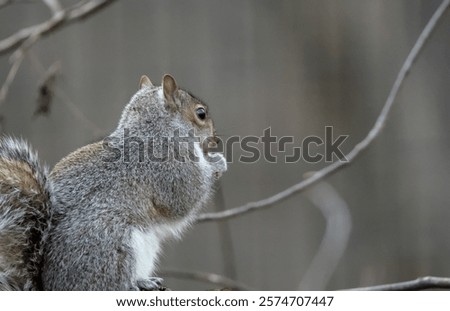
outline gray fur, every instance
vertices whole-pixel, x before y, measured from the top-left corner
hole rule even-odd
[[[50,221],[49,200],[50,189],[47,181],[48,169],[39,164],[36,154],[24,141],[3,136],[0,140],[0,290],[42,290],[41,273],[43,246]]]

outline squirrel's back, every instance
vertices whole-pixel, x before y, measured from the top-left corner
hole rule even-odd
[[[36,153],[32,151],[28,144],[22,140],[2,136],[0,140],[0,290],[34,290],[42,288],[40,274],[43,246],[50,217],[49,208],[50,193],[47,178],[48,173],[47,169],[39,164]]]

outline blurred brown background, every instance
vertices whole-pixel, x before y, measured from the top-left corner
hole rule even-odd
[[[350,135],[342,147],[347,152],[368,133],[379,113],[397,73],[420,32],[440,2],[432,0],[281,0],[277,1],[261,0],[169,0],[121,0],[80,23],[72,24],[40,40],[27,55],[0,110],[3,117],[3,132],[26,138],[38,150],[42,160],[51,165],[76,148],[100,138],[116,127],[122,109],[137,88],[139,77],[145,73],[158,85],[163,73],[171,73],[181,85],[206,101],[211,108],[219,134],[224,138],[234,135],[262,135],[265,128],[270,127],[275,136],[294,136],[298,144],[306,137],[312,135],[324,137],[325,126],[333,126],[335,135]],[[326,221],[317,206],[309,199],[313,192],[299,194],[274,207],[222,223],[199,224],[189,231],[181,242],[169,243],[161,260],[161,267],[223,274],[256,289],[268,290],[319,289],[339,289],[405,280],[425,275],[450,276],[450,142],[449,138],[450,18],[448,13],[428,44],[407,80],[382,133],[371,147],[353,164],[326,180],[346,203],[351,217],[351,233],[342,258],[314,259],[325,231]],[[254,164],[230,163],[229,170],[222,178],[223,203],[228,208],[267,197],[301,180],[305,172],[318,170],[327,163],[310,164],[303,162],[288,165],[282,161],[272,164],[262,160]],[[0,38],[49,18],[49,9],[39,1],[16,1],[0,10]],[[61,61],[61,74],[56,79],[57,91],[48,116],[32,116],[37,106],[38,86],[45,70],[56,61]],[[167,277],[166,284],[173,289],[207,289],[215,286],[203,283]],[[0,84],[4,80],[9,69],[8,54],[0,56]],[[335,235],[344,234],[349,228],[336,227]],[[320,274],[336,264],[329,277]],[[76,1],[60,1],[65,7]],[[210,210],[222,203],[217,198]],[[235,160],[242,151],[235,149]],[[305,279],[308,269],[315,270]]]

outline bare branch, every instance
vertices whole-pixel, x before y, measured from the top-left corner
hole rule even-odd
[[[0,9],[7,6],[8,5],[12,3],[12,0],[0,0]]]
[[[30,46],[38,39],[38,35],[31,35],[27,40],[22,43],[21,47],[16,50],[11,56],[10,60],[12,61],[12,65],[4,83],[3,84],[0,90],[0,107],[5,102],[10,87],[13,82],[22,63],[24,59],[26,53]]]
[[[24,28],[20,30],[15,34],[7,38],[0,41],[0,54],[3,53],[8,52],[28,40],[32,37],[38,38],[47,33],[53,29],[65,19],[64,10],[59,13],[54,15],[48,20],[40,24],[30,27]]]
[[[237,277],[236,266],[236,261],[234,248],[232,236],[231,224],[226,222],[217,223],[217,227],[219,234],[219,243],[221,250],[223,260],[224,264],[224,270],[223,268],[224,275],[233,279]],[[217,210],[221,211],[226,210],[225,199],[220,179],[217,183],[217,188],[215,198],[215,203]]]
[[[319,209],[326,221],[326,229],[319,247],[311,263],[303,277],[299,285],[298,290],[325,290],[327,285],[347,247],[352,225],[351,217],[347,203],[344,200],[334,188],[333,186],[326,182],[322,181],[312,188],[305,192],[306,197]]]
[[[33,34],[43,37],[56,30],[73,22],[81,20],[91,15],[115,1],[116,0],[93,0],[81,5],[77,5],[73,7],[59,11],[48,20],[42,23],[30,27],[24,28],[7,38],[0,41],[0,54],[3,54],[12,50],[19,46],[23,42]],[[46,3],[55,1],[45,1]]]
[[[396,78],[385,103],[374,125],[365,138],[360,142],[346,155],[344,160],[337,161],[325,167],[308,178],[272,196],[262,200],[248,203],[225,211],[213,213],[206,213],[199,216],[196,222],[216,221],[230,219],[257,210],[270,207],[277,204],[317,183],[319,181],[335,173],[355,160],[374,140],[380,133],[384,125],[395,100],[405,79],[433,31],[435,30],[436,26],[450,5],[450,0],[444,0],[435,12],[421,33],[402,66]]]
[[[201,272],[191,271],[186,271],[171,269],[167,269],[160,271],[159,275],[163,277],[171,277],[181,279],[186,279],[200,281],[205,282],[219,286],[226,287],[227,289],[238,290],[255,290],[248,286],[241,283],[220,275],[212,273]]]
[[[62,11],[62,7],[59,1],[57,0],[42,0],[49,8],[51,11],[53,15],[55,15]]]
[[[59,74],[60,74],[61,70],[61,65],[60,61],[55,61],[57,62],[53,63],[45,73],[39,84],[38,89],[37,109],[34,112],[33,116],[44,115],[48,115],[50,112],[54,97],[54,91],[56,79]]]
[[[22,63],[24,58],[24,54],[22,53],[21,52],[20,56],[15,59],[8,73],[4,83],[3,84],[0,90],[0,106],[3,104],[7,96],[10,87],[13,82],[20,67]]]
[[[67,23],[82,20],[97,12],[107,6],[111,4],[117,0],[92,0],[80,5],[76,5],[70,9],[69,9],[67,13],[68,19]]]
[[[36,33],[26,39],[19,48],[12,54],[10,59],[13,64],[12,64],[5,81],[2,86],[0,90],[0,107],[5,101],[10,87],[16,77],[18,71],[28,50],[36,41],[40,37]]]
[[[373,286],[348,289],[346,290],[361,291],[396,291],[415,290],[438,289],[450,289],[450,278],[427,276],[425,277],[421,277],[414,280],[407,281],[403,282],[379,285]]]

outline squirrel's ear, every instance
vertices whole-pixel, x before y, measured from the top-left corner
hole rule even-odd
[[[144,75],[142,76],[141,77],[139,83],[139,89],[141,89],[145,86],[146,87],[153,87],[153,85],[150,79],[145,75]]]
[[[175,101],[175,96],[174,98],[175,93],[178,89],[175,79],[171,76],[171,75],[167,74],[163,76],[162,83],[163,90],[165,101],[166,99],[166,107],[173,111],[175,111],[177,108]]]
[[[167,74],[166,73],[163,77],[162,82],[164,93],[165,98],[167,99],[174,96],[174,94],[177,90],[178,88],[175,80],[171,75]]]

